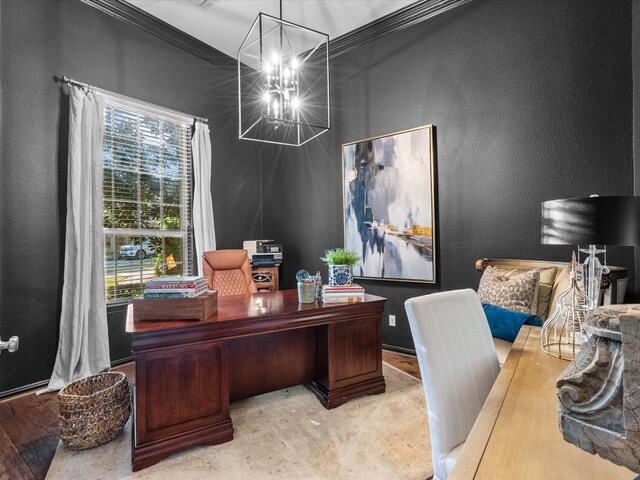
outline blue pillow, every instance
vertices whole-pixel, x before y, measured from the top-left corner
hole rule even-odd
[[[542,320],[537,316],[532,314],[510,310],[497,306],[483,303],[482,305],[489,324],[492,336],[498,338],[513,342],[522,326],[525,325],[542,326]]]

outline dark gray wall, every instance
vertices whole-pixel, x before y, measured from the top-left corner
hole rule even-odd
[[[212,130],[214,211],[219,248],[233,248],[248,238],[275,238],[285,245],[285,260],[281,273],[283,287],[293,287],[298,268],[326,271],[318,258],[326,248],[342,245],[341,143],[427,124],[437,125],[439,211],[438,236],[438,284],[434,285],[364,281],[367,291],[388,297],[387,312],[398,315],[397,328],[384,327],[384,343],[406,349],[413,348],[403,308],[404,299],[423,293],[477,285],[479,276],[473,269],[474,260],[480,256],[565,259],[571,249],[539,245],[539,203],[545,199],[592,194],[629,194],[633,193],[632,123],[631,1],[517,0],[477,1],[354,50],[332,61],[333,130],[302,149],[283,148],[237,141],[235,72],[221,70],[152,36],[120,22],[76,0],[0,0],[0,336],[21,335],[20,352],[0,355],[0,393],[49,378],[57,346],[62,270],[66,184],[65,129],[65,101],[52,77],[64,75],[119,93],[209,118]],[[115,360],[129,354],[122,309],[110,309],[109,322],[112,355]],[[633,266],[630,249],[612,249],[610,263]]]
[[[235,70],[225,71],[144,32],[121,22],[77,0],[1,0],[0,5],[0,153],[1,157],[0,228],[0,337],[19,335],[21,343],[18,353],[0,355],[0,393],[49,378],[57,347],[63,262],[65,200],[66,196],[66,101],[53,77],[65,75],[102,88],[209,119],[212,132],[214,212],[219,248],[239,247],[245,238],[261,238],[260,179],[259,144],[237,141],[237,103]],[[129,343],[124,331],[124,310],[110,308],[109,325],[112,361],[130,355]]]
[[[635,195],[640,195],[640,0],[632,0],[632,47],[633,69],[633,126],[634,166],[634,187]]]
[[[640,0],[632,0],[632,47],[633,69],[633,140],[634,162],[634,195],[640,196]],[[640,302],[640,282],[635,281],[633,291],[633,299]],[[640,248],[636,248],[635,259],[635,270],[640,272]]]
[[[383,326],[383,343],[403,349],[414,349],[402,304],[407,298],[431,292],[477,286],[479,275],[474,269],[475,259],[485,257],[569,260],[571,247],[540,246],[540,203],[547,199],[590,195],[633,194],[631,1],[515,0],[474,1],[451,11],[348,52],[331,63],[332,130],[301,149],[263,150],[264,235],[282,241],[286,252],[280,280],[285,287],[293,287],[296,269],[327,272],[318,258],[325,249],[342,245],[341,144],[427,124],[437,126],[438,249],[436,285],[362,280],[368,292],[388,297],[386,313],[397,315],[397,328]],[[633,268],[633,251],[629,248],[610,248],[609,263]]]

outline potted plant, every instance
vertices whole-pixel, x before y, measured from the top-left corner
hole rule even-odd
[[[329,278],[328,282],[330,286],[351,286],[353,277],[353,266],[360,260],[360,256],[354,251],[341,248],[325,250],[325,256],[320,259],[328,265],[328,270]]]

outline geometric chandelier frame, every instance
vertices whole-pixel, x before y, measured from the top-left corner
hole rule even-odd
[[[260,12],[238,50],[238,82],[239,138],[248,140],[285,145],[300,146],[330,130],[329,35]]]

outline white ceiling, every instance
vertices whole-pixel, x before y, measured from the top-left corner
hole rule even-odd
[[[257,15],[262,12],[279,18],[279,0],[128,0],[128,2],[236,59],[238,49]],[[346,33],[415,2],[415,0],[282,0],[283,19],[328,34],[331,40]]]

